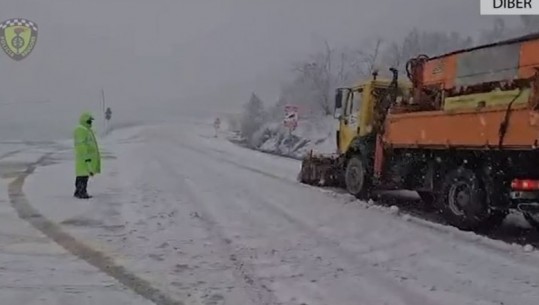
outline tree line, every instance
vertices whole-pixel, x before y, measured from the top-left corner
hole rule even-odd
[[[475,38],[468,34],[453,32],[435,32],[414,28],[399,41],[387,41],[380,37],[372,37],[364,41],[360,47],[347,46],[339,48],[333,47],[326,41],[321,49],[292,65],[292,79],[281,87],[279,97],[275,104],[266,108],[260,98],[254,92],[245,105],[239,118],[230,123],[249,141],[256,133],[266,122],[283,120],[284,105],[289,104],[297,105],[302,109],[301,116],[305,118],[331,115],[333,111],[333,97],[334,91],[337,87],[353,84],[370,77],[375,70],[382,75],[392,66],[403,72],[408,59],[424,54],[431,56],[443,54],[451,51],[502,40],[539,31],[539,16],[520,16],[518,24],[512,27],[507,26],[503,18],[498,18],[493,21],[492,26],[476,34]]]

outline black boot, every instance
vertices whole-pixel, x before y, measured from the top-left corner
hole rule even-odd
[[[85,177],[83,177],[82,188],[81,198],[85,199],[89,199],[93,197],[89,195],[87,191],[87,187],[89,179],[89,177],[87,176]]]
[[[76,189],[74,195],[74,197],[81,199],[88,199],[92,197],[88,195],[87,190],[88,177],[86,176],[78,176],[75,183]]]
[[[75,182],[75,188],[74,197],[79,198],[81,197],[81,192],[82,188],[81,184],[82,178],[83,177],[77,176]]]

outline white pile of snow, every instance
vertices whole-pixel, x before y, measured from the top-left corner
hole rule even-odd
[[[337,121],[331,116],[329,116],[300,120],[296,129],[291,132],[280,122],[273,122],[265,124],[255,135],[254,146],[261,151],[294,157],[301,158],[311,150],[318,153],[330,154],[336,152],[336,139],[335,134]]]

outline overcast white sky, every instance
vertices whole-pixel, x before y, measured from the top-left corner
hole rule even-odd
[[[152,115],[228,111],[244,103],[254,89],[264,99],[272,103],[278,93],[280,80],[288,75],[291,63],[322,47],[324,39],[334,46],[357,45],[367,38],[379,35],[390,39],[403,35],[414,26],[424,29],[454,30],[473,34],[490,23],[491,19],[479,16],[479,0],[198,0],[0,0],[0,20],[23,16],[39,24],[38,42],[32,54],[25,60],[16,63],[0,52],[0,102],[24,102],[46,100],[52,103],[44,104],[0,106],[0,129],[13,120],[27,121],[23,116],[54,117],[55,124],[67,124],[67,130],[71,129],[74,115],[84,109],[96,109],[99,102],[99,89],[105,87],[106,95],[117,115],[132,116],[143,113]]]

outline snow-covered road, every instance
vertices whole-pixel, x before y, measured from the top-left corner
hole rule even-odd
[[[51,146],[36,148],[21,145],[11,148],[3,146],[4,150],[12,149],[2,155],[0,165],[0,235],[0,304],[42,305],[55,304],[61,305],[78,304],[128,304],[147,305],[152,304],[88,264],[83,260],[72,255],[42,233],[32,228],[30,224],[18,218],[16,212],[9,204],[11,198],[8,194],[8,182],[16,176],[25,171],[28,161],[37,158],[55,148]]]
[[[89,201],[72,200],[72,170],[71,151],[59,151],[48,159],[55,164],[41,167],[26,179],[23,190],[26,201],[46,218],[86,247],[107,258],[171,299],[182,301],[186,304],[231,305],[247,304],[370,305],[489,304],[536,305],[539,299],[539,254],[451,228],[435,225],[429,226],[356,201],[349,197],[298,184],[295,180],[300,165],[298,161],[253,152],[212,136],[211,126],[191,124],[147,127],[121,131],[111,135],[103,144],[107,154],[103,174],[90,182],[90,191],[95,197]],[[99,269],[125,284],[122,276],[94,263]],[[16,208],[18,200],[11,198]]]

